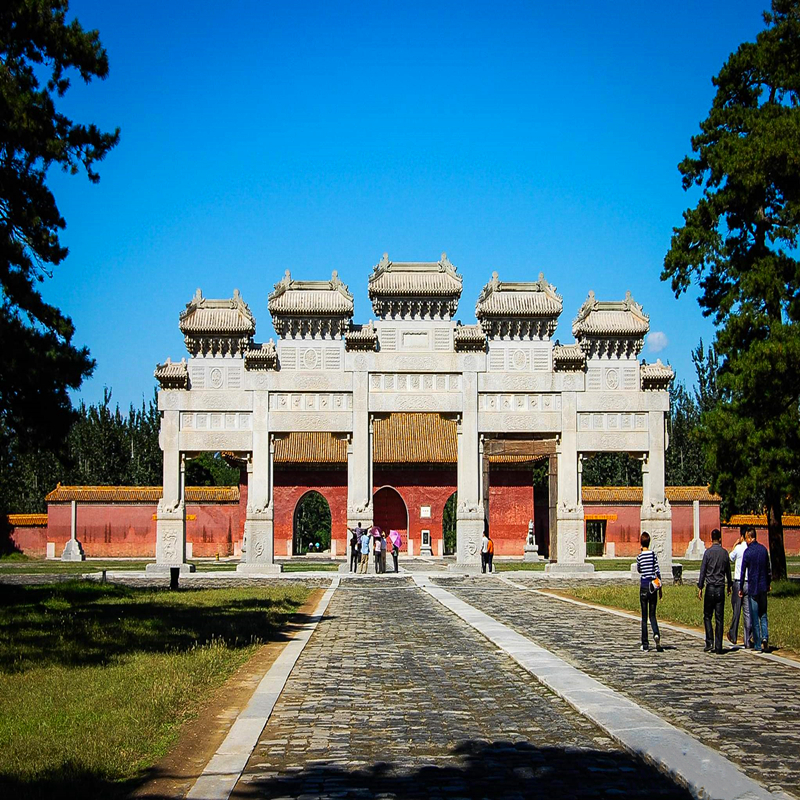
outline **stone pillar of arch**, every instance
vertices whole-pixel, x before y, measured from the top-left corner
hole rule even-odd
[[[575,392],[565,391],[562,395],[562,432],[556,448],[557,464],[557,487],[556,530],[550,532],[551,543],[555,537],[556,545],[556,561],[546,565],[546,571],[558,573],[581,572],[594,572],[594,566],[586,562],[586,550],[584,516],[579,477],[579,454],[577,448],[577,400]]]
[[[643,500],[640,515],[641,531],[647,531],[651,537],[651,549],[656,553],[663,576],[670,576],[672,571],[672,521],[671,508],[665,493],[665,453],[666,447],[665,412],[661,410],[648,412],[650,451],[643,456],[642,467]]]
[[[354,529],[360,522],[361,528],[370,528],[373,522],[372,487],[372,427],[369,415],[368,375],[366,371],[353,371],[353,409],[352,436],[348,445],[347,467],[348,483],[347,516],[347,528]]]
[[[184,479],[185,461],[179,449],[179,411],[172,409],[162,409],[162,415],[159,438],[163,454],[162,498],[158,501],[156,517],[156,564],[147,564],[146,571],[162,573],[176,567],[183,572],[194,572],[194,566],[186,563],[186,522],[184,492]]]
[[[274,509],[272,491],[272,481],[274,450],[274,441],[269,429],[268,391],[254,391],[253,397],[252,469],[248,471],[248,494],[241,561],[236,570],[242,572],[268,573],[281,571],[281,566],[274,563],[274,548],[273,523]]]
[[[458,495],[456,528],[457,540],[457,567],[476,567],[480,562],[480,545],[485,523],[485,513],[481,491],[481,473],[482,469],[478,423],[478,385],[476,372],[465,369],[463,373],[463,408],[458,431],[457,489]]]

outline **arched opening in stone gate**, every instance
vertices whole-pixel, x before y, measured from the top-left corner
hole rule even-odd
[[[402,551],[407,551],[408,533],[408,510],[402,497],[393,487],[385,486],[377,490],[373,496],[373,516],[374,524],[387,532],[394,529],[400,533],[403,541]]]
[[[331,511],[328,502],[322,494],[316,491],[309,491],[302,496],[296,505],[293,517],[293,543],[292,547],[293,555],[304,555],[310,553],[320,553],[330,549],[331,535]]]

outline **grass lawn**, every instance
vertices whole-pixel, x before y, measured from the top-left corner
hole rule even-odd
[[[796,581],[781,581],[773,584],[768,603],[769,639],[770,647],[785,648],[800,654],[800,583]],[[697,599],[696,585],[665,586],[663,597],[658,603],[658,618],[693,627],[703,628],[703,602]],[[632,582],[630,586],[617,584],[605,586],[559,588],[559,591],[590,602],[636,612],[640,611],[638,586]],[[726,631],[731,619],[731,605],[728,598],[725,605],[725,619]],[[740,620],[739,639],[741,644],[743,633],[743,624]]]
[[[316,571],[333,572],[338,571],[339,566],[339,562],[321,563],[312,563],[307,564],[299,563],[284,563],[282,567],[282,572],[305,572]]]
[[[167,591],[74,581],[46,586],[0,586],[0,794],[23,798],[94,797],[113,798],[130,792],[132,780],[165,753],[178,736],[181,723],[194,715],[201,703],[256,651],[259,643],[275,638],[281,627],[310,593],[303,586]]]

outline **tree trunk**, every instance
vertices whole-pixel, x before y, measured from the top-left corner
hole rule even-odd
[[[787,575],[787,566],[783,535],[782,516],[782,504],[780,495],[776,492],[767,492],[767,509],[768,539],[773,580],[785,579]]]

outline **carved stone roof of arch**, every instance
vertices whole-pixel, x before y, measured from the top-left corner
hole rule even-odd
[[[358,325],[352,326],[345,334],[346,349],[349,351],[357,350],[366,351],[375,351],[378,339],[378,334],[371,320],[367,325]]]
[[[590,291],[573,322],[572,331],[576,339],[597,337],[642,338],[649,330],[649,317],[643,312],[642,308],[632,297],[629,291],[623,301],[600,301],[595,298],[594,291]]]
[[[185,359],[180,362],[173,363],[169,357],[166,362],[162,364],[158,364],[154,372],[154,376],[162,389],[188,389],[188,368]]]
[[[368,290],[370,299],[385,298],[413,297],[460,298],[463,280],[444,252],[438,262],[391,262],[386,252],[374,269],[368,280]]]
[[[181,313],[179,325],[181,331],[186,336],[213,336],[252,337],[255,332],[255,320],[248,305],[243,301],[238,289],[235,288],[233,297],[229,299],[212,299],[203,297],[201,289],[198,288],[192,299]]]
[[[454,347],[456,351],[463,351],[472,350],[483,351],[486,347],[486,335],[482,328],[479,324],[471,325],[463,325],[459,323],[455,327],[453,332],[454,336]]]
[[[286,270],[283,279],[276,284],[268,299],[268,310],[273,315],[304,316],[326,316],[351,318],[354,310],[353,296],[346,285],[339,279],[337,271],[333,271],[331,279],[324,281],[303,281],[292,279],[290,271]]]
[[[671,367],[662,363],[659,358],[654,364],[649,364],[642,362],[640,369],[641,388],[644,390],[667,390],[674,377],[674,372]]]
[[[545,280],[544,274],[540,272],[538,281],[529,282],[501,282],[497,272],[493,272],[491,280],[483,287],[476,304],[476,317],[480,320],[491,317],[539,317],[543,318],[558,317],[563,309],[562,297],[557,294],[556,287]]]
[[[579,344],[561,345],[558,341],[553,348],[553,363],[555,371],[580,371],[584,369],[586,364],[586,355]]]

